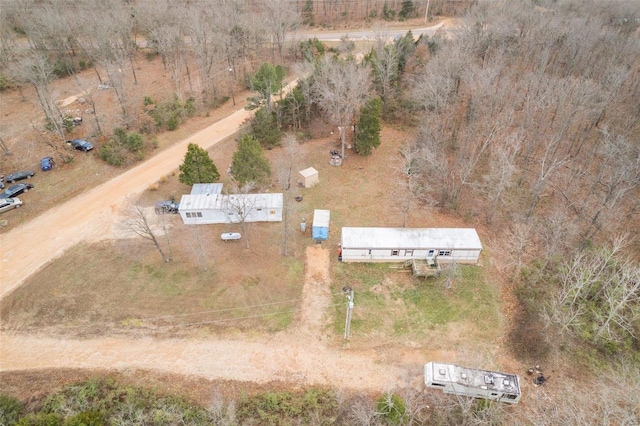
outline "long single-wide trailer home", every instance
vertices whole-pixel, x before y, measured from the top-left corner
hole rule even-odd
[[[206,224],[239,223],[243,221],[250,222],[265,222],[282,221],[283,205],[283,193],[239,194],[199,193],[195,194],[182,195],[179,207],[179,213],[185,224]]]
[[[521,397],[520,382],[518,375],[461,367],[456,365],[433,362],[428,362],[424,368],[424,375],[425,385],[430,388],[439,389],[446,393],[494,400],[514,404],[518,403]]]
[[[403,262],[410,259],[436,259],[441,263],[453,262],[477,264],[482,247],[479,237],[475,229],[471,228],[389,228],[357,227],[343,227],[341,239],[342,261],[347,262]]]

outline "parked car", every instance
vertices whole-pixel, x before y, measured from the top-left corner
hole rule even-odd
[[[175,214],[179,213],[179,204],[171,200],[156,201],[155,212],[158,214]]]
[[[41,159],[41,170],[44,171],[48,171],[52,169],[55,163],[52,157],[43,157],[45,158]]]
[[[12,198],[17,195],[27,192],[35,187],[31,184],[26,184],[20,183],[22,184],[16,184],[9,187],[0,195],[0,199]]]
[[[75,140],[67,141],[68,145],[69,144],[75,149],[87,152],[93,149],[94,145],[90,142],[85,140],[79,139],[73,139]]]
[[[6,198],[4,199],[0,199],[0,213],[4,213],[5,212],[21,206],[22,205],[22,201],[18,198]]]
[[[7,182],[12,183],[17,182],[15,181],[31,178],[35,173],[32,171],[19,171],[5,176],[4,180]]]

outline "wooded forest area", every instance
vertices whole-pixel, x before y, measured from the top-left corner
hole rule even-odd
[[[143,55],[160,55],[173,83],[165,99],[177,105],[183,120],[195,111],[206,111],[227,99],[239,87],[247,88],[264,62],[302,71],[299,86],[277,105],[260,108],[265,124],[254,128],[254,135],[266,127],[305,133],[316,116],[342,128],[359,125],[364,104],[373,101],[384,126],[408,128],[409,142],[398,152],[404,188],[411,195],[401,201],[405,217],[410,209],[443,209],[485,227],[494,247],[492,259],[508,277],[519,304],[508,340],[514,355],[524,361],[565,357],[594,374],[607,373],[600,387],[561,384],[566,400],[549,406],[533,403],[526,407],[532,424],[587,424],[598,418],[605,424],[636,424],[640,419],[640,197],[640,3],[633,1],[466,1],[438,0],[406,2],[399,0],[243,0],[197,1],[141,0],[65,1],[3,0],[0,27],[0,88],[7,91],[31,84],[58,143],[64,142],[66,133],[51,85],[54,80],[90,68],[116,92],[118,115],[103,116],[89,97],[96,134],[109,135],[118,126],[148,134],[144,100],[129,96],[137,80],[135,63]],[[355,45],[345,40],[338,48],[326,49],[321,43],[289,37],[313,26],[380,18],[392,12],[395,20],[403,10],[414,18],[423,17],[429,3],[429,15],[458,15],[459,25],[447,33],[415,40],[410,34],[390,42],[380,38],[361,61],[356,60]],[[484,415],[503,422],[510,418],[497,407]],[[375,155],[375,145],[363,148],[362,155]],[[474,424],[478,419],[469,414],[461,424]],[[80,87],[88,84],[76,76]]]

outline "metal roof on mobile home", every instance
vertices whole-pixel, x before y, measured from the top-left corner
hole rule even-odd
[[[223,183],[197,183],[192,186],[191,195],[204,194],[204,195],[209,194],[221,194],[223,186]]]
[[[472,228],[384,228],[362,227],[343,227],[341,240],[343,248],[353,249],[357,248],[368,249],[405,249],[426,248],[449,249],[474,249],[481,250],[482,246],[476,230]]]
[[[283,208],[283,193],[262,193],[260,194],[245,194],[247,195],[237,194],[228,195],[220,194],[198,194],[194,195],[190,194],[181,196],[180,206],[180,210],[217,210],[228,209],[240,203],[233,203],[232,200],[247,196],[247,200],[244,204],[253,208]]]

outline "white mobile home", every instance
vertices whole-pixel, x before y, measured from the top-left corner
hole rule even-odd
[[[482,247],[478,234],[473,228],[381,228],[343,227],[341,239],[342,261],[347,262],[401,262],[412,259],[433,259],[437,257],[439,263],[453,262],[464,263],[477,263]]]
[[[197,193],[182,196],[179,206],[179,213],[185,224],[205,224],[238,223],[243,221],[250,222],[263,222],[282,221],[283,205],[283,193],[243,194]]]
[[[469,397],[489,399],[515,404],[520,400],[521,394],[518,375],[513,374],[466,368],[451,364],[446,364],[434,362],[428,362],[424,368],[424,375],[425,385],[430,388],[439,389],[446,393],[469,396]]]

